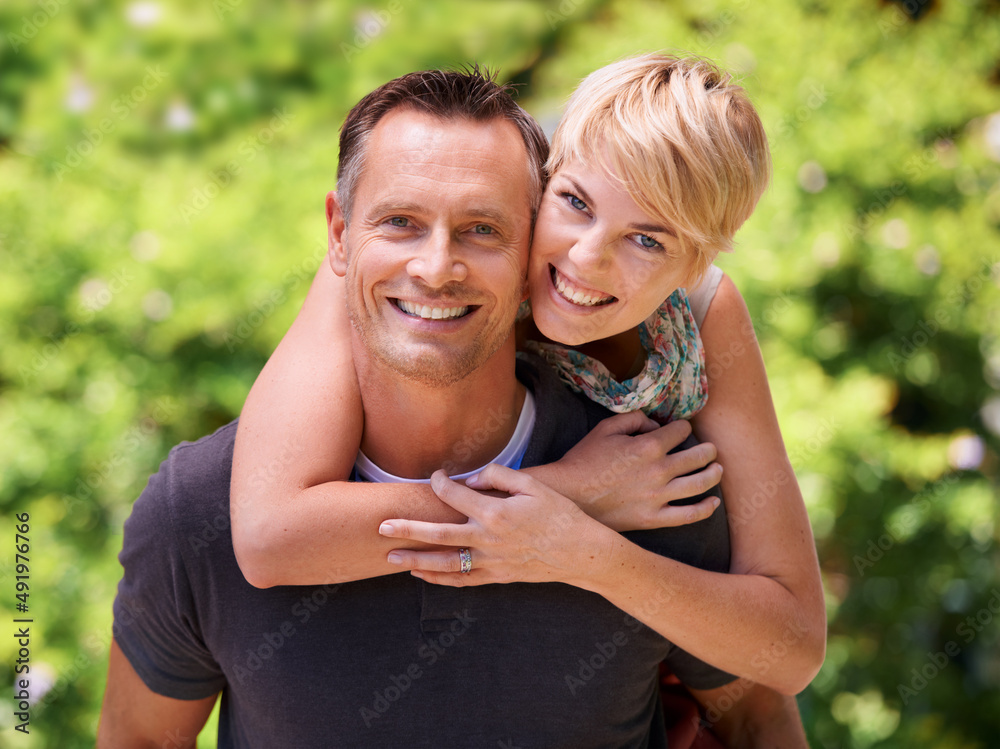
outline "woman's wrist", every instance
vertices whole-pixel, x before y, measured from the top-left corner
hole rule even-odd
[[[573,549],[571,561],[567,566],[567,574],[563,582],[588,591],[601,595],[613,586],[615,570],[625,564],[623,546],[629,543],[620,534],[588,516],[584,515],[580,522],[565,529],[565,535]]]
[[[524,468],[520,470],[551,489],[568,498],[579,506],[581,502],[579,495],[579,488],[573,480],[572,472],[566,470],[560,460],[548,464]]]

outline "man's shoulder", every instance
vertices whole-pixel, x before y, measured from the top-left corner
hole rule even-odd
[[[172,529],[177,533],[189,535],[207,522],[220,530],[228,527],[231,468],[237,423],[233,421],[194,442],[181,442],[172,449],[157,471],[150,478],[142,495],[136,500],[127,528],[150,524]]]
[[[224,488],[228,493],[238,419],[219,428],[214,432],[193,442],[183,441],[171,449],[167,458],[161,466],[161,471],[166,467],[172,472],[179,488],[196,487],[200,490]]]

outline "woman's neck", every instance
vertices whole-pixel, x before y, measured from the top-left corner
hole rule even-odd
[[[603,363],[617,381],[621,382],[640,374],[645,364],[646,358],[637,327],[611,337],[594,341],[575,347],[578,351]]]
[[[621,382],[640,374],[646,363],[646,353],[641,344],[638,328],[633,328],[610,337],[574,346],[565,346],[602,362],[617,381]],[[518,346],[522,347],[524,339],[560,345],[564,345],[546,338],[529,318],[518,325]]]

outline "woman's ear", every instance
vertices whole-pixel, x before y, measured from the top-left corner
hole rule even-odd
[[[347,227],[342,208],[336,192],[331,191],[327,193],[325,204],[328,233],[328,255],[332,270],[337,275],[342,277],[346,275],[347,263],[347,255],[344,243],[344,236]]]

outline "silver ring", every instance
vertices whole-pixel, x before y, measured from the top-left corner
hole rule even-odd
[[[460,572],[464,574],[469,573],[472,569],[472,559],[470,550],[467,548],[460,548],[459,551],[461,565]]]

